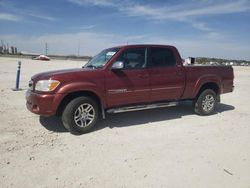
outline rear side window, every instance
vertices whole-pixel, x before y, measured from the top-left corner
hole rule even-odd
[[[142,68],[146,66],[145,57],[145,48],[131,48],[133,49],[129,49],[125,51],[124,51],[118,59],[118,61],[120,61],[124,62],[124,68],[127,69],[133,69]]]
[[[167,48],[162,48],[157,47],[153,48],[150,48],[149,53],[148,63],[149,67],[164,67],[175,66],[176,64],[175,56],[172,50]]]

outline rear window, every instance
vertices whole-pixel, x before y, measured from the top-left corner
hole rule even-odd
[[[167,48],[163,48],[155,47],[154,48],[150,48],[149,52],[149,56],[148,63],[150,67],[162,67],[175,66],[176,64],[175,56],[172,50]]]

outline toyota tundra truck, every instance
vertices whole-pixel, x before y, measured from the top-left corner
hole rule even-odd
[[[221,94],[232,92],[234,88],[234,75],[232,66],[208,66],[196,65],[184,66],[182,59],[178,51],[174,46],[164,45],[142,45],[129,45],[110,48],[104,50],[94,57],[81,68],[48,72],[38,74],[32,77],[29,83],[29,88],[26,93],[26,105],[29,111],[42,116],[50,116],[57,115],[61,116],[63,124],[70,132],[77,133],[85,133],[90,131],[96,124],[98,119],[105,118],[106,113],[115,113],[156,108],[174,106],[180,101],[187,100],[191,100],[194,108],[194,112],[200,115],[209,115],[214,113],[217,104],[220,100]]]

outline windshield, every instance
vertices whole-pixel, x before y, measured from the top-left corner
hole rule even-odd
[[[90,60],[84,67],[85,69],[86,67],[93,68],[101,68],[116,54],[120,48],[110,48],[112,49],[108,49],[104,50]]]

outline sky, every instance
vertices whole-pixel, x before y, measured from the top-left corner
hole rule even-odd
[[[45,54],[45,43],[48,43],[48,54],[69,55],[94,55],[103,49],[119,45],[134,44],[164,44],[177,46],[183,58],[191,56],[196,57],[212,57],[234,59],[250,60],[250,0],[44,0],[40,1],[36,0],[0,0],[0,39],[6,44],[15,46],[21,51]]]

